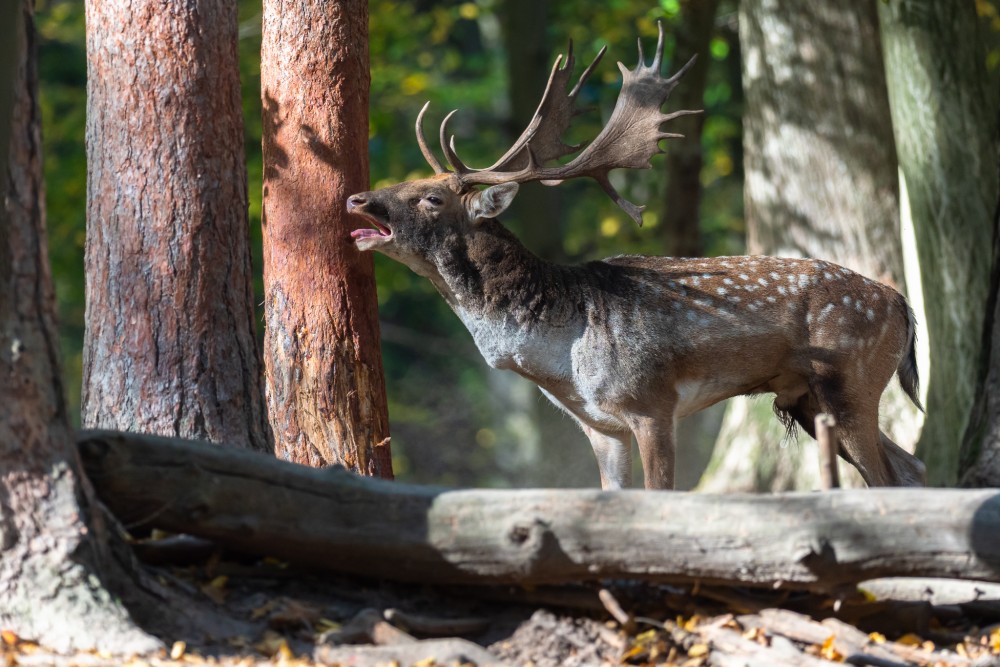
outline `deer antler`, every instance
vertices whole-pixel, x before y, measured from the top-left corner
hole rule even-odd
[[[555,185],[565,180],[586,176],[596,180],[617,205],[640,225],[643,207],[630,202],[620,195],[610,183],[607,173],[616,168],[646,169],[651,167],[650,160],[655,154],[663,152],[659,145],[661,139],[683,136],[660,131],[661,124],[678,117],[701,112],[683,110],[664,115],[660,110],[681,77],[694,64],[694,57],[670,78],[660,76],[664,42],[663,22],[658,22],[658,42],[652,65],[645,65],[641,39],[638,46],[639,62],[634,70],[629,70],[621,63],[617,63],[623,75],[623,85],[610,119],[595,139],[567,164],[549,167],[540,166],[547,162],[576,152],[581,147],[565,145],[560,138],[575,113],[574,104],[580,89],[604,54],[604,48],[583,73],[575,87],[564,97],[553,97],[553,90],[566,88],[574,62],[571,43],[564,67],[560,67],[562,56],[557,58],[538,109],[528,126],[511,148],[491,167],[481,170],[469,169],[456,154],[453,136],[446,143],[447,123],[455,112],[451,112],[440,125],[440,143],[448,162],[463,182],[471,185],[539,181],[547,185]],[[417,121],[418,142],[425,157],[438,174],[446,171],[427,146],[421,128],[426,104]]]

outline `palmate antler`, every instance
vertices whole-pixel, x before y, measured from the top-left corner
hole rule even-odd
[[[465,184],[472,185],[538,181],[550,186],[572,178],[589,177],[597,181],[618,206],[640,225],[643,206],[636,205],[622,197],[609,182],[608,173],[615,168],[647,169],[651,167],[650,158],[664,151],[658,146],[661,139],[684,136],[660,131],[663,122],[701,111],[681,110],[665,115],[660,110],[681,77],[694,62],[694,57],[670,78],[660,77],[664,42],[663,22],[658,22],[659,36],[653,63],[646,67],[640,38],[638,47],[639,62],[634,70],[628,70],[621,62],[617,63],[623,75],[623,85],[610,119],[595,139],[567,164],[545,167],[545,163],[576,152],[581,148],[564,144],[561,138],[575,113],[575,101],[582,86],[605,53],[606,47],[601,50],[568,94],[561,95],[568,85],[574,62],[571,42],[564,66],[562,56],[557,57],[540,104],[528,126],[511,148],[492,166],[481,170],[468,168],[455,152],[454,135],[446,141],[448,122],[457,110],[447,114],[440,127],[440,144],[449,165]],[[426,103],[417,118],[416,129],[418,143],[425,158],[436,173],[448,173],[429,148],[423,135],[422,122],[428,105]]]

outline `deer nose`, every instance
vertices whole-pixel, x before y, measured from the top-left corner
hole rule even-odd
[[[367,203],[367,200],[364,194],[356,194],[349,197],[347,201],[347,210],[350,211]]]

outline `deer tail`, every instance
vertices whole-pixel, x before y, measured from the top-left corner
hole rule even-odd
[[[920,411],[924,413],[924,409],[919,398],[919,380],[916,356],[916,320],[912,308],[904,302],[904,306],[907,317],[907,340],[905,352],[897,368],[897,374],[903,390]]]

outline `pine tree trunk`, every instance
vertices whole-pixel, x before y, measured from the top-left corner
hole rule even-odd
[[[123,577],[109,551],[116,538],[105,530],[99,508],[80,467],[67,418],[58,354],[54,296],[48,261],[43,210],[37,77],[31,0],[5,3],[0,15],[0,48],[5,52],[0,61],[0,183],[5,206],[0,206],[0,627],[59,651],[99,649],[123,654],[155,649],[157,642],[135,628],[118,598]]]
[[[868,4],[837,3],[807,4],[782,1],[744,0],[740,7],[740,30],[746,110],[744,115],[745,205],[749,253],[828,259],[902,290],[902,255],[898,229],[897,169],[884,77],[875,8]],[[818,480],[816,449],[812,442],[779,446],[785,432],[771,413],[769,398],[739,398],[731,402],[702,488],[709,490],[778,490],[815,488]],[[883,429],[901,446],[910,450],[916,440],[917,414],[893,381],[883,398]]]
[[[992,217],[997,200],[997,108],[995,79],[987,77],[974,3],[918,3],[890,0],[878,3],[894,130],[909,217],[914,231],[930,350],[930,373],[927,381],[927,420],[916,453],[926,463],[930,483],[953,483],[958,473],[959,447],[968,422],[982,355],[982,330],[990,281]]]
[[[267,399],[279,457],[314,466],[339,464],[365,475],[392,478],[387,413],[371,255],[356,252],[348,231],[366,223],[346,215],[345,198],[368,187],[368,4],[360,0],[265,0],[261,68],[264,126],[264,214],[265,350]]]
[[[87,112],[88,220],[86,255],[87,299],[83,370],[82,421],[84,425],[234,443],[266,452],[272,448],[261,389],[260,355],[255,336],[242,121],[237,54],[237,6],[235,0],[194,3],[165,3],[152,0],[87,0],[88,105]]]
[[[985,325],[983,329],[982,358],[974,403],[962,444],[960,466],[960,481],[963,486],[986,487],[1000,487],[1000,192],[994,216],[992,263],[989,297],[987,304]]]
[[[683,138],[666,141],[666,187],[661,217],[661,226],[664,242],[664,254],[685,257],[702,256],[705,251],[700,227],[701,173],[703,164],[702,133],[705,117],[703,113],[679,118],[672,122],[670,132],[684,134]],[[697,55],[697,61],[685,75],[682,83],[672,94],[671,107],[679,109],[702,109],[710,61],[709,45],[713,32],[718,0],[689,0],[682,4],[679,26],[675,33],[677,41],[671,61],[674,71]]]

